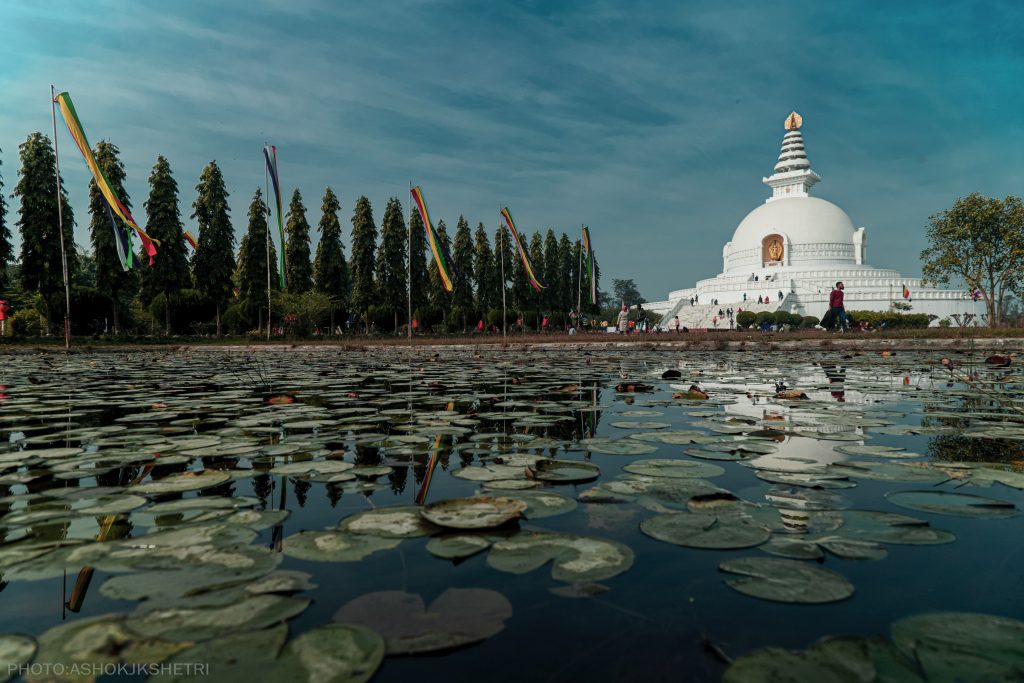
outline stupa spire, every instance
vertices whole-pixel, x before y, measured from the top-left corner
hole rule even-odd
[[[773,188],[773,195],[767,201],[790,197],[805,197],[809,195],[809,189],[822,179],[811,168],[806,154],[803,137],[800,129],[804,119],[794,110],[784,121],[785,132],[780,153],[772,176],[763,178],[763,182]]]

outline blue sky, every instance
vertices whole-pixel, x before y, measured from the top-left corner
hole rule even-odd
[[[1024,4],[1017,2],[856,2],[800,3],[733,2],[486,2],[275,0],[266,2],[116,1],[78,2],[4,0],[0,5],[0,156],[6,193],[17,183],[18,146],[32,130],[50,131],[49,84],[70,92],[92,143],[108,138],[121,148],[136,217],[143,221],[148,176],[158,154],[167,156],[178,180],[186,226],[201,166],[215,158],[224,170],[239,237],[252,193],[265,182],[260,150],[265,139],[277,144],[285,200],[299,186],[315,225],[325,185],[341,196],[346,245],[355,198],[369,196],[378,222],[390,195],[407,205],[409,180],[423,187],[434,217],[453,225],[459,214],[495,229],[499,202],[509,205],[522,229],[577,233],[581,222],[590,226],[608,289],[612,277],[632,277],[650,301],[721,270],[721,249],[742,217],[768,197],[760,178],[771,173],[782,137],[784,117],[794,108],[803,115],[808,155],[823,180],[813,193],[840,204],[869,234],[868,262],[918,276],[927,218],[973,190],[996,196],[1024,193]],[[58,129],[65,178],[77,218],[76,241],[88,245],[87,172],[65,129]]]

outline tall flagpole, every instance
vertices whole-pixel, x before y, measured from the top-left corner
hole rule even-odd
[[[64,320],[64,333],[66,350],[70,349],[70,323],[69,319],[70,305],[70,294],[68,276],[68,270],[64,237],[63,228],[59,158],[55,110],[55,88],[51,83],[51,110],[53,126],[55,161],[58,220],[62,265],[63,281],[65,290],[66,304]]]
[[[269,183],[266,152],[264,151],[265,189],[266,195],[265,197],[267,210],[266,214],[267,238],[266,250],[267,262],[267,297],[268,305],[267,328],[267,340],[271,341],[271,292],[272,288],[271,279],[271,245],[272,243],[270,229]],[[268,143],[265,141],[265,150]]]
[[[504,257],[505,230],[499,219],[499,236],[501,279],[502,301],[502,327],[503,341],[507,343],[507,322],[505,282]],[[499,208],[499,216],[500,214],[500,206]]]
[[[410,195],[407,199],[409,208],[408,227],[408,256],[407,279],[407,337],[410,342],[412,341],[412,320],[411,279],[411,271],[413,256],[413,246],[411,217],[413,208],[411,203],[413,203],[411,194],[412,184],[410,179],[409,183]]]

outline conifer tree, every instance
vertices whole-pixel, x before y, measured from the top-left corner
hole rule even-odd
[[[121,317],[137,287],[136,272],[123,270],[117,249],[117,245],[108,204],[95,181],[91,179],[89,186],[90,231],[96,270],[96,289],[110,300],[114,334],[118,336],[121,332]],[[100,141],[96,146],[94,154],[98,166],[123,204],[130,210],[131,203],[123,185],[126,176],[123,163],[119,160],[119,148],[107,141]],[[130,230],[115,215],[116,229],[122,231]]]
[[[573,260],[573,245],[566,234],[562,233],[558,243],[558,251],[559,271],[562,275],[561,282],[562,288],[558,305],[563,313],[575,309],[577,304],[577,284],[579,273],[579,262]]]
[[[500,305],[502,290],[506,291],[506,300],[507,308],[519,310],[519,286],[522,276],[519,270],[520,266],[515,244],[507,227],[500,225],[496,232],[494,250],[495,264],[494,277],[500,282],[496,302]]]
[[[376,300],[383,309],[392,313],[394,320],[394,331],[398,332],[399,322],[399,311],[406,311],[406,235],[401,203],[396,197],[392,197],[387,203],[381,225],[381,244],[376,256]]]
[[[544,284],[546,288],[542,292],[541,297],[545,308],[551,311],[561,310],[565,303],[563,297],[566,289],[565,278],[566,274],[561,271],[558,247],[558,242],[553,229],[548,229],[544,239],[543,267],[545,274]]]
[[[441,312],[444,320],[447,321],[447,317],[450,300],[449,293],[444,290],[437,264],[433,259],[428,266],[429,292],[429,299],[432,307]],[[439,220],[436,227],[438,238],[450,254],[451,250],[445,221]]]
[[[541,285],[548,286],[548,275],[545,271],[543,240],[540,232],[535,231],[530,239],[529,254],[531,264],[535,277]],[[529,287],[531,307],[537,312],[537,322],[539,323],[540,315],[546,304],[546,290],[542,289],[538,291]]]
[[[322,214],[318,228],[320,237],[316,252],[313,275],[316,291],[329,295],[334,299],[339,310],[343,312],[347,311],[349,298],[349,276],[348,265],[345,258],[338,215],[340,203],[332,188],[326,187],[321,208]],[[335,330],[333,309],[331,315],[331,331]]]
[[[7,207],[3,192],[3,188],[2,175],[0,175],[0,293],[8,286],[9,280],[8,268],[14,257],[14,251],[11,232],[6,222],[6,213]],[[0,166],[2,166],[2,160],[0,160]],[[1,294],[0,298],[4,298]]]
[[[26,291],[40,292],[48,327],[65,316],[64,265],[60,248],[58,205],[55,197],[56,189],[55,158],[50,139],[37,131],[29,135],[26,141],[19,146],[21,164],[20,177],[12,195],[20,199],[19,217],[17,223],[21,236],[20,263],[21,284]],[[69,283],[74,277],[77,265],[77,252],[73,238],[74,216],[67,200],[65,184],[61,182],[61,207],[63,219],[63,234]]]
[[[164,294],[165,332],[168,336],[172,333],[170,303],[180,290],[191,286],[185,240],[181,237],[183,230],[178,202],[178,187],[166,158],[159,155],[148,180],[149,194],[144,206],[147,214],[146,231],[155,240],[159,240],[161,244],[152,266],[148,265],[148,259],[142,262],[143,298],[151,301],[157,294]]]
[[[377,233],[370,201],[364,195],[357,200],[352,220],[352,251],[349,270],[352,284],[351,295],[351,308],[363,317],[364,330],[368,331],[369,321],[369,307],[375,302],[374,273],[374,257],[376,246]]]
[[[460,215],[457,225],[453,246],[452,255],[454,275],[452,298],[452,307],[458,309],[462,321],[463,331],[467,329],[467,316],[474,310],[473,273],[473,261],[474,253],[472,237],[468,223],[464,217]]]
[[[410,251],[411,261],[409,268],[410,290],[411,288],[413,316],[421,315],[421,311],[427,300],[427,289],[429,285],[427,270],[427,244],[425,227],[418,210],[414,206],[410,213],[409,227],[411,247]]]
[[[268,241],[268,219],[269,209],[263,198],[261,188],[256,188],[248,210],[248,227],[240,243],[235,280],[241,298],[245,300],[250,314],[255,310],[257,319],[262,323],[262,308],[267,298],[268,272],[268,258],[271,269],[277,266],[276,247],[272,240]],[[280,288],[279,278],[271,271],[269,281],[271,290],[276,291]]]
[[[286,241],[285,258],[286,288],[289,293],[298,294],[308,292],[312,287],[312,274],[310,242],[310,227],[306,218],[306,210],[299,190],[295,188],[288,210],[286,221]]]
[[[221,308],[231,292],[233,283],[232,278],[235,268],[234,250],[235,246],[234,231],[229,217],[228,194],[221,171],[215,161],[211,161],[203,170],[196,188],[198,195],[193,205],[193,213],[191,217],[197,221],[199,233],[197,250],[193,260],[193,274],[197,290],[216,305],[216,336],[221,336]]]
[[[487,232],[482,222],[477,225],[474,235],[473,275],[477,307],[480,317],[486,319],[489,310],[494,307],[496,302],[500,305],[500,295],[498,291],[498,278],[494,272],[494,255],[491,249]]]

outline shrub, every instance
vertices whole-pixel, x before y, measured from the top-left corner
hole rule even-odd
[[[768,311],[763,311],[755,314],[755,323],[758,328],[765,323],[774,324],[774,312]]]
[[[31,308],[26,308],[18,311],[6,321],[7,335],[21,337],[36,337],[41,335],[40,314],[35,310]]]
[[[851,324],[865,322],[875,327],[898,328],[927,328],[930,322],[928,314],[912,314],[884,311],[848,311],[846,315],[850,316]]]
[[[737,326],[741,328],[748,328],[756,322],[757,314],[749,311],[743,311],[736,314],[735,319]]]
[[[801,321],[801,327],[807,329],[812,329],[820,324],[820,319],[814,316],[804,316]]]
[[[939,319],[938,326],[944,328],[948,328],[951,326],[951,322],[949,318],[944,318],[940,320]]]

